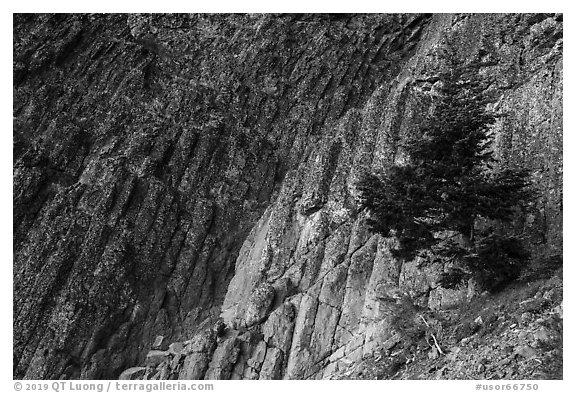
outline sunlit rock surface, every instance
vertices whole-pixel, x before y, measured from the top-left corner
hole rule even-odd
[[[538,190],[538,199],[530,214],[517,218],[513,229],[525,235],[535,256],[545,258],[562,255],[562,15],[547,14],[497,15],[295,15],[14,15],[14,378],[237,379],[330,379],[366,357],[393,348],[400,339],[390,324],[395,309],[388,300],[412,299],[416,306],[440,309],[466,299],[466,291],[448,291],[434,288],[438,271],[401,263],[390,256],[391,240],[369,233],[364,213],[357,209],[354,185],[361,171],[382,169],[403,159],[401,141],[417,129],[428,108],[420,97],[432,88],[441,63],[437,54],[451,36],[463,60],[481,55],[483,75],[495,77],[493,110],[503,115],[495,127],[495,149],[503,167],[528,166]],[[156,337],[178,345],[150,355]]]

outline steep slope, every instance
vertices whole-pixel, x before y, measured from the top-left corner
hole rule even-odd
[[[361,170],[379,170],[403,155],[398,143],[415,129],[424,112],[420,92],[429,91],[440,63],[434,53],[453,35],[464,59],[480,53],[486,61],[483,73],[497,76],[495,111],[506,115],[497,126],[497,151],[504,166],[525,165],[532,169],[541,195],[531,214],[518,220],[515,230],[524,232],[539,259],[562,254],[562,15],[15,15],[14,30],[14,378],[115,378],[126,368],[146,364],[123,375],[138,378],[327,378],[361,358],[396,343],[399,337],[391,326],[392,311],[379,298],[408,296],[419,305],[437,309],[454,303],[467,294],[433,289],[436,271],[420,271],[414,263],[400,264],[389,255],[389,240],[370,234],[354,199],[354,183]]]
[[[561,269],[549,278],[525,278],[494,295],[486,294],[454,308],[432,311],[407,305],[402,308],[403,316],[394,322],[403,338],[394,347],[369,354],[361,360],[349,365],[331,377],[338,379],[469,379],[491,380],[500,379],[563,379],[563,313]]]

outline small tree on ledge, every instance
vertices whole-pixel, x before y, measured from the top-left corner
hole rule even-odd
[[[483,289],[493,290],[518,277],[528,255],[517,237],[476,230],[478,219],[506,222],[511,220],[517,207],[521,207],[530,199],[529,172],[522,169],[493,170],[496,160],[490,148],[493,142],[490,128],[496,120],[495,115],[487,110],[488,99],[485,93],[487,83],[478,75],[479,62],[464,65],[458,64],[453,55],[447,56],[448,68],[439,76],[440,84],[437,95],[433,99],[434,109],[420,128],[420,133],[405,145],[408,158],[406,165],[392,165],[384,174],[364,174],[357,186],[362,207],[367,209],[372,230],[385,236],[396,236],[400,246],[395,252],[396,256],[409,260],[420,254],[428,263],[442,263],[447,267],[438,284],[446,288],[456,288],[472,276]]]

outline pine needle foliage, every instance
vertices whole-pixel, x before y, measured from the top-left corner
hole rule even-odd
[[[457,267],[446,270],[440,281],[440,285],[454,289],[470,277],[474,277],[484,289],[495,290],[504,282],[516,278],[528,255],[517,238],[491,233],[475,233],[475,224],[479,219],[510,223],[516,211],[530,200],[532,195],[528,171],[524,169],[495,170],[497,161],[491,148],[493,141],[491,126],[496,122],[496,115],[487,109],[490,100],[486,93],[489,82],[479,75],[480,61],[475,61],[465,65],[456,61],[454,55],[446,54],[448,66],[439,76],[439,87],[432,99],[432,110],[419,129],[419,133],[404,146],[408,158],[406,164],[390,166],[384,173],[366,173],[357,184],[362,208],[368,209],[370,229],[387,237],[394,236],[399,240],[399,247],[395,252],[396,256],[408,260],[420,254],[428,261]]]

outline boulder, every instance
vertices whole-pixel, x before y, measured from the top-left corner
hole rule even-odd
[[[166,360],[170,357],[170,352],[166,351],[154,350],[150,350],[147,355],[145,362],[146,366],[151,367],[156,367],[161,363]]]
[[[126,370],[121,373],[118,379],[121,380],[137,380],[144,376],[146,372],[146,367],[133,367]]]
[[[273,303],[275,291],[272,285],[264,283],[253,292],[248,300],[247,306],[244,315],[244,324],[247,328],[263,321],[267,316]]]
[[[155,338],[155,339],[152,345],[152,349],[156,350],[160,350],[164,351],[168,349],[168,341],[164,336],[160,335]]]
[[[515,355],[517,355],[526,359],[530,359],[534,358],[538,356],[538,351],[530,346],[526,345],[520,347],[515,350]]]

